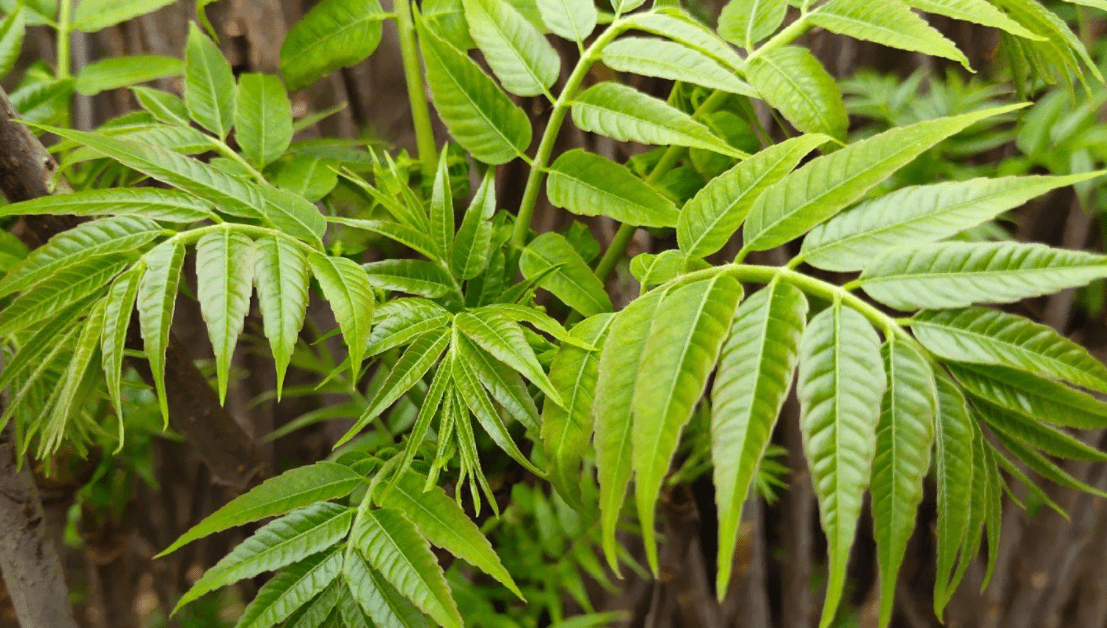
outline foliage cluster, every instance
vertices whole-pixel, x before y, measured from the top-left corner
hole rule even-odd
[[[0,383],[11,395],[0,425],[11,423],[22,450],[47,458],[62,445],[102,447],[113,410],[123,446],[126,409],[142,388],[124,367],[127,331],[135,310],[161,413],[168,417],[164,357],[187,258],[195,257],[195,294],[211,340],[218,393],[226,397],[235,352],[254,298],[277,372],[277,397],[306,391],[283,387],[289,365],[318,375],[319,386],[348,395],[349,403],[307,414],[281,434],[327,419],[355,418],[330,460],[287,471],[225,505],[165,551],[224,529],[274,518],[204,574],[180,604],[246,578],[276,571],[238,621],[242,628],[338,626],[513,625],[496,611],[512,601],[454,570],[446,577],[432,544],[562,620],[561,591],[589,607],[580,574],[607,581],[596,546],[612,571],[642,568],[615,536],[621,530],[640,533],[649,570],[658,571],[655,510],[668,481],[711,471],[718,510],[718,594],[728,591],[743,504],[755,482],[770,494],[781,469],[767,454],[783,403],[795,383],[807,458],[829,551],[823,627],[836,617],[867,492],[882,577],[881,624],[890,621],[894,588],[928,475],[938,490],[936,611],[939,615],[984,543],[995,560],[1003,500],[1012,481],[1058,511],[1027,470],[1044,480],[1096,492],[1067,473],[1054,459],[1107,460],[1068,431],[1107,428],[1107,405],[1086,391],[1107,393],[1107,367],[1047,326],[987,305],[1012,303],[1107,278],[1104,256],[996,238],[995,220],[1031,199],[1097,178],[1095,144],[1086,138],[1060,164],[1049,149],[1072,98],[1103,99],[1102,76],[1081,42],[1055,13],[1035,0],[730,0],[713,30],[671,1],[616,0],[602,11],[590,0],[400,0],[387,13],[376,0],[323,0],[290,30],[281,53],[281,75],[235,74],[207,32],[202,0],[182,59],[108,58],[71,75],[66,61],[29,68],[11,98],[35,131],[55,136],[61,174],[78,191],[0,207],[0,218],[64,213],[89,219],[32,252],[0,237],[0,336],[8,353]],[[919,12],[972,22],[1000,31],[1002,64],[1021,99],[1062,85],[1029,111],[997,89],[963,90],[931,109],[906,106],[919,82],[836,81],[798,39],[813,28],[970,65],[969,60]],[[418,145],[417,156],[334,140],[293,140],[328,112],[294,121],[288,94],[373,54],[389,19],[398,26]],[[67,2],[6,0],[0,30],[0,76],[12,70],[28,24],[92,32],[162,7],[168,0],[82,0],[73,14]],[[69,96],[128,87],[142,108],[87,132],[67,127]],[[629,261],[642,294],[617,313],[605,286],[637,228],[675,239],[676,247]],[[602,248],[581,221],[564,232],[533,233],[530,220],[543,193],[552,205],[581,217],[604,216],[622,224],[612,242]],[[567,120],[583,131],[653,148],[623,163],[578,148],[554,156],[560,130]],[[526,525],[536,525],[547,561],[558,561],[562,590],[521,589],[514,579],[536,569],[516,544]],[[1028,156],[1006,176],[982,177],[956,159],[1010,141],[1021,117],[1017,144]],[[303,322],[312,295],[328,303],[348,353],[335,361]],[[553,496],[532,483],[516,485],[503,514],[486,470],[514,464],[554,487]],[[523,160],[529,174],[519,207],[499,206],[496,166]],[[676,81],[667,101],[591,72],[599,63],[616,72]],[[947,164],[942,180],[911,181],[903,176],[920,158]],[[461,506],[494,509],[497,549]],[[747,255],[782,247],[789,255],[780,267],[747,263]],[[453,144],[436,145],[424,84]],[[538,129],[518,99],[546,100],[548,120]],[[183,96],[138,84],[183,76]],[[877,121],[851,138],[849,112]],[[359,263],[367,247],[392,252],[379,261]],[[733,259],[719,259],[740,231],[740,247]],[[1024,174],[1039,165],[1057,175]]]

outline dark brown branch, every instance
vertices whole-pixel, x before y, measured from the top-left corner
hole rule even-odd
[[[238,489],[245,488],[267,473],[267,466],[250,438],[219,403],[217,395],[197,368],[185,349],[175,337],[171,336],[166,359],[166,381],[171,425],[195,446],[216,480]],[[24,201],[51,194],[56,164],[45,148],[25,126],[14,121],[18,117],[5,92],[0,88],[0,190],[10,202]],[[80,220],[69,216],[33,216],[25,220],[29,233],[26,238],[31,246],[40,245],[59,233],[79,224]],[[128,361],[148,383],[153,383],[148,362],[136,359]],[[140,350],[142,345],[137,326],[132,323],[127,340],[127,348]],[[61,192],[69,188],[61,180],[58,187]]]
[[[47,540],[42,503],[29,468],[17,469],[17,454],[11,427],[0,432],[0,570],[21,628],[77,628],[69,600],[61,562],[55,547]]]

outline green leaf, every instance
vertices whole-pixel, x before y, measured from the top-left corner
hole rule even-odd
[[[1043,418],[1026,416],[1016,412],[1010,413],[984,401],[976,401],[974,406],[994,430],[1003,432],[1025,444],[1048,455],[1066,459],[1099,462],[1107,461],[1107,454],[1103,453],[1074,437],[1045,423]]]
[[[369,285],[381,289],[401,292],[431,298],[439,298],[454,290],[454,284],[449,274],[438,265],[421,260],[399,259],[390,259],[363,265],[363,273]]]
[[[491,221],[496,209],[496,194],[494,182],[494,169],[489,169],[467,210],[452,246],[451,270],[457,279],[466,280],[475,278],[487,267],[492,251],[493,226]]]
[[[970,22],[1001,30],[1012,35],[1033,40],[1044,39],[1028,30],[1012,19],[996,7],[984,0],[903,0],[908,5],[931,14],[947,16],[958,20]]]
[[[326,461],[322,461],[314,464],[298,467],[265,481],[245,494],[235,498],[186,532],[169,547],[157,556],[165,556],[196,540],[227,529],[266,518],[281,515],[319,502],[342,498],[348,495],[364,482],[365,478],[344,465]]]
[[[790,390],[799,355],[799,345],[806,323],[808,304],[802,292],[791,284],[774,281],[754,294],[738,307],[722,350],[711,398],[711,444],[719,524],[716,592],[719,598],[725,597],[731,577],[743,506],[768,446],[786,396]]]
[[[814,228],[804,240],[801,252],[805,261],[821,269],[843,272],[859,271],[881,253],[899,246],[924,244],[945,239],[993,219],[1003,212],[1021,206],[1029,200],[1055,189],[1071,185],[1097,177],[1103,173],[1086,173],[1077,175],[1058,177],[1035,176],[972,180],[907,187],[869,201]]]
[[[706,54],[735,71],[742,71],[745,67],[745,61],[725,42],[712,31],[686,12],[670,7],[663,10],[639,13],[627,18],[624,23],[626,27],[658,35],[677,42]]]
[[[335,611],[332,617],[331,622],[335,628],[341,627],[348,628],[371,628],[369,621],[366,617],[358,600],[354,599],[353,594],[348,585],[339,587],[339,596]],[[343,576],[347,573],[346,564],[353,561],[344,560],[343,569]],[[409,604],[410,608],[414,611],[414,607]],[[365,564],[363,558],[361,564]]]
[[[426,628],[426,623],[422,615],[411,602],[402,597],[399,593],[379,572],[368,565],[363,557],[355,552],[346,557],[343,575],[351,596],[364,614],[369,616],[375,625],[390,628]]]
[[[190,124],[186,105],[183,100],[172,94],[152,88],[140,86],[130,88],[140,106],[162,123],[187,126]]]
[[[917,516],[917,509],[923,498],[923,481],[929,470],[937,401],[937,392],[933,373],[925,358],[910,345],[893,339],[882,347],[885,370],[888,375],[877,432],[875,455],[872,470],[871,503],[874,533],[881,576],[880,626],[885,627],[890,624],[898,575]]]
[[[1020,414],[1030,419],[1041,420],[1060,426],[1091,430],[1107,428],[1107,404],[1088,394],[1034,374],[1000,366],[969,364],[946,364],[947,368],[951,371],[961,385],[971,394],[1008,411]]]
[[[438,113],[452,136],[478,160],[493,165],[505,163],[524,154],[532,139],[530,120],[524,111],[514,104],[474,62],[424,26],[421,19],[416,19],[426,70],[426,78]]]
[[[970,509],[973,468],[973,430],[966,401],[960,391],[947,375],[941,374],[936,379],[938,398],[938,410],[935,424],[936,444],[935,468],[938,488],[937,501],[937,578],[935,583],[934,602],[935,612],[940,619],[958,550],[966,536]]]
[[[130,252],[151,242],[163,232],[158,224],[144,218],[125,216],[102,219],[81,224],[54,237],[44,245],[33,251],[20,263],[11,269],[0,281],[0,297],[33,288],[36,284],[69,267],[95,256]]]
[[[644,349],[665,291],[657,290],[638,298],[616,315],[612,321],[608,337],[601,353],[593,407],[595,437],[596,463],[600,487],[600,504],[603,548],[611,569],[619,574],[616,528],[632,475],[631,456],[631,444],[633,421],[632,405],[639,368]]]
[[[76,7],[73,26],[78,30],[88,33],[96,32],[157,10],[173,3],[173,0],[82,0]]]
[[[115,253],[86,258],[65,267],[35,286],[33,290],[23,293],[0,310],[0,337],[8,337],[25,330],[99,291],[133,261],[133,256],[125,253]]]
[[[433,544],[466,561],[494,578],[522,599],[522,594],[501,562],[488,540],[477,526],[464,512],[459,505],[437,486],[425,492],[426,478],[414,472],[407,472],[402,475],[395,484],[388,488],[379,484],[373,498],[381,507],[396,509],[415,525],[421,534]]]
[[[185,55],[185,100],[191,119],[222,139],[226,137],[234,123],[235,105],[235,81],[230,65],[216,45],[205,35],[195,23],[191,23]]]
[[[101,299],[93,305],[84,321],[66,368],[53,393],[53,405],[42,429],[42,443],[39,450],[39,457],[56,452],[61,445],[65,436],[65,428],[83,387],[83,383],[90,364],[99,345],[103,327],[105,301]]]
[[[477,351],[465,337],[456,337],[451,350],[451,358],[454,364],[451,368],[454,384],[454,390],[460,402],[471,411],[496,445],[526,469],[540,476],[542,472],[520,451],[481,384],[471,364]],[[472,456],[475,466],[477,456]]]
[[[236,547],[203,575],[178,601],[174,611],[205,594],[243,579],[282,568],[330,548],[346,537],[356,510],[327,502],[322,502],[293,512],[264,526],[245,541]]]
[[[367,425],[403,396],[432,368],[449,344],[450,334],[443,330],[437,330],[422,335],[413,342],[396,363],[367,404],[365,410],[357,421],[335,445],[336,448],[347,442]]]
[[[616,41],[604,47],[601,58],[604,64],[613,70],[669,80],[680,81],[741,95],[755,97],[756,93],[750,86],[738,78],[735,72],[703,53],[678,43],[656,38],[628,37]]]
[[[432,301],[418,298],[403,298],[388,301],[376,310],[376,323],[371,332],[366,350],[366,356],[371,357],[398,346],[405,345],[421,334],[442,328],[452,320],[452,313]]]
[[[522,424],[526,429],[536,433],[540,431],[540,424],[537,408],[525,384],[517,372],[485,351],[466,342],[466,356],[481,382],[496,401]]]
[[[141,335],[143,339],[145,352],[150,365],[163,418],[168,422],[168,407],[165,384],[165,359],[185,252],[185,247],[178,240],[168,240],[151,250],[144,258],[147,270],[143,275],[138,289],[137,304]]]
[[[611,4],[617,15],[620,15],[632,11],[640,6],[644,3],[644,0],[611,0]]]
[[[397,510],[387,508],[364,512],[355,526],[352,539],[356,548],[361,551],[370,565],[381,573],[389,583],[442,626],[460,628],[463,622],[441,569],[423,537],[419,534],[414,525]]]
[[[718,33],[725,39],[748,50],[752,50],[755,44],[774,33],[783,22],[788,6],[787,0],[731,0],[723,8],[718,19]]]
[[[289,30],[280,50],[280,67],[290,90],[298,90],[306,87],[340,68],[353,66],[371,55],[379,45],[382,35],[382,22],[386,16],[377,0],[323,0],[312,8],[304,17]]]
[[[339,595],[343,587],[339,582],[333,582],[309,604],[305,604],[290,617],[286,625],[290,628],[320,628],[328,618],[339,602]],[[345,573],[347,581],[350,576]]]
[[[590,316],[611,311],[613,307],[602,282],[596,276],[568,241],[560,234],[548,232],[533,240],[523,252],[519,262],[520,270],[524,277],[539,287],[545,289],[584,316]]]
[[[360,368],[370,331],[375,305],[375,299],[372,286],[366,273],[354,262],[345,258],[332,257],[313,253],[307,258],[313,274],[319,283],[320,287],[334,314],[347,345],[352,372],[355,376]]]
[[[277,380],[276,385],[278,400],[281,395],[285,374],[304,322],[309,298],[308,287],[311,272],[304,253],[290,241],[278,237],[266,236],[255,242],[256,261],[254,271],[258,297],[258,307],[263,319],[263,328],[274,358]]]
[[[632,461],[635,473],[636,504],[649,563],[654,573],[659,573],[654,527],[656,502],[676,451],[681,431],[691,418],[720,352],[742,293],[741,285],[731,277],[724,275],[674,289],[661,304],[643,350],[633,397]]]
[[[258,186],[223,172],[208,164],[183,156],[164,148],[89,133],[42,126],[43,130],[82,144],[137,171],[215,204],[223,212],[243,218],[265,220],[288,235],[316,244],[326,228],[326,222],[315,206],[305,200],[267,185]]]
[[[1102,83],[1104,79],[1096,64],[1080,40],[1062,19],[1041,4],[1030,0],[995,0],[995,5],[1029,30],[1046,39],[1042,45],[1047,53],[1049,61],[1061,67],[1059,72],[1068,75],[1070,71],[1080,77],[1082,73],[1078,59],[1084,63],[1088,72]]]
[[[590,0],[537,0],[538,9],[545,25],[555,34],[563,38],[581,43],[593,32],[597,24],[598,16],[594,3]]]
[[[703,258],[722,249],[738,229],[761,194],[769,187],[787,175],[810,151],[831,140],[827,135],[811,134],[791,139],[761,151],[708,182],[681,210],[677,225],[677,239],[681,250],[690,258]]]
[[[76,81],[76,91],[82,95],[91,96],[106,91],[164,78],[178,76],[185,70],[182,62],[177,58],[153,55],[138,55],[107,58],[90,64],[81,69]]]
[[[317,202],[329,194],[338,185],[338,173],[334,171],[335,166],[332,160],[322,159],[307,155],[297,155],[283,162],[277,167],[273,180],[274,184],[281,189],[290,192],[311,202]]]
[[[1066,381],[1101,392],[1107,392],[1107,368],[1079,345],[1059,335],[1051,328],[1012,314],[983,308],[969,308],[961,310],[919,312],[910,322],[912,332],[926,348],[940,357],[948,360],[1008,367]]]
[[[836,302],[813,318],[803,334],[797,390],[801,406],[801,426],[805,451],[815,493],[818,500],[822,526],[827,538],[829,579],[821,623],[822,628],[827,628],[834,618],[842,597],[850,551],[855,537],[865,491],[868,487],[876,443],[876,431],[886,379],[880,356],[880,341],[871,325],[856,311]]]
[[[735,157],[742,157],[743,153],[732,147],[690,116],[659,99],[647,95],[628,86],[612,82],[603,82],[589,88],[574,100],[571,110],[574,123],[582,130],[596,133],[621,141],[628,141],[657,145],[676,145],[700,148]]]
[[[455,317],[455,327],[477,345],[536,385],[548,397],[556,404],[563,405],[563,401],[543,370],[519,325],[498,312],[485,310],[478,314],[471,312],[462,312]]]
[[[22,48],[26,28],[23,8],[19,7],[0,22],[0,78],[5,77],[14,67]]]
[[[503,0],[462,0],[470,35],[481,51],[490,67],[507,91],[520,96],[536,96],[549,92],[560,73],[560,58],[548,41],[521,15],[509,4]]]
[[[569,504],[583,507],[580,485],[584,458],[592,435],[594,422],[593,410],[600,355],[599,351],[591,351],[571,345],[562,345],[554,356],[550,369],[550,379],[566,404],[562,407],[547,401],[543,409],[541,436],[550,479],[556,489]],[[609,330],[613,314],[601,314],[584,320],[573,329],[573,335],[582,341],[600,347]]]
[[[1106,493],[1077,479],[1071,474],[1041,453],[1030,444],[1017,437],[1010,429],[1001,429],[1005,427],[1003,417],[991,416],[994,410],[983,404],[974,408],[977,414],[982,417],[992,430],[993,437],[1031,470],[1043,478],[1060,486],[1084,492],[1100,497],[1107,497]]]
[[[430,238],[434,245],[440,259],[445,260],[452,259],[452,245],[455,235],[455,219],[448,161],[448,150],[442,150],[433,184],[429,212]]]
[[[405,448],[399,463],[396,465],[392,485],[408,471],[418,450],[422,445],[430,427],[431,422],[442,407],[442,426],[439,436],[439,443],[441,447],[448,436],[449,424],[449,405],[453,403],[452,387],[452,361],[444,360],[440,364],[432,380],[409,435],[407,436]],[[448,391],[450,396],[445,396]],[[388,490],[393,490],[391,485]]]
[[[195,155],[207,152],[211,149],[211,139],[209,135],[191,126],[152,124],[123,127],[116,134],[114,129],[109,132],[114,137],[141,145],[156,146],[183,155]],[[67,169],[73,165],[102,157],[98,152],[88,147],[78,147],[66,155],[62,168]]]
[[[20,87],[11,93],[10,100],[15,110],[25,120],[33,123],[62,119],[73,94],[75,81],[71,78],[54,79],[45,74],[26,80]]]
[[[293,133],[291,103],[283,85],[277,77],[270,75],[249,73],[241,75],[236,95],[236,110],[235,117],[236,139],[245,157],[255,166],[260,169],[282,156],[290,145]]]
[[[940,607],[946,605],[963,580],[968,568],[978,557],[986,520],[989,497],[989,476],[991,472],[988,467],[989,463],[984,435],[977,421],[970,421],[973,430],[972,447],[972,480],[968,520],[957,566],[941,601],[937,601]]]
[[[895,249],[879,257],[867,266],[859,281],[866,293],[881,303],[901,310],[966,307],[975,303],[1008,303],[1031,297],[1054,293],[1066,288],[1081,286],[1107,275],[1107,257],[1083,252],[1053,249],[1043,245],[1008,242],[986,243],[951,242]]]
[[[215,357],[218,385],[221,403],[225,402],[231,359],[250,307],[256,257],[252,239],[228,228],[204,235],[198,242],[196,248],[197,297],[213,348]]]
[[[998,558],[1001,528],[1002,524],[1002,514],[1004,482],[999,472],[993,448],[989,447],[984,447],[987,470],[988,498],[985,515],[985,526],[988,542],[988,565],[983,580],[982,588],[987,587],[994,573]]]
[[[824,28],[829,31],[857,39],[870,41],[891,47],[949,59],[959,62],[967,69],[971,69],[968,61],[956,45],[898,0],[893,0],[877,5],[865,0],[832,0],[811,13],[808,18],[811,24]]]
[[[748,80],[770,106],[777,110],[797,129],[806,133],[822,133],[840,139],[847,137],[848,117],[838,84],[809,50],[791,45],[771,50],[751,59],[746,74]]]
[[[579,215],[592,216],[603,215],[627,224],[649,227],[671,227],[677,224],[679,214],[675,204],[621,165],[595,154],[579,149],[574,149],[562,154],[550,168],[547,192],[551,204]]]
[[[746,227],[746,248],[753,250],[766,250],[792,240],[832,217],[862,197],[871,189],[934,145],[981,120],[1018,109],[1024,105],[1015,105],[984,110],[963,115],[926,121],[905,127],[898,127],[814,160],[769,188],[759,199],[751,211]]]
[[[247,606],[235,628],[269,628],[289,617],[293,612],[306,604],[323,591],[340,575],[343,563],[343,553],[339,547],[330,551],[314,555],[285,569],[269,581],[260,589],[252,602]]]
[[[68,194],[42,197],[28,201],[6,205],[0,208],[0,217],[35,215],[68,215],[83,216],[132,215],[163,222],[190,223],[211,218],[210,204],[192,195],[177,191],[152,188],[119,188],[108,190],[89,190]]]
[[[643,253],[636,256],[630,261],[629,268],[632,276],[638,280],[643,289],[647,290],[651,287],[662,284],[682,274],[685,270],[686,257],[678,250],[669,249],[657,254]]]
[[[123,405],[121,393],[122,370],[125,353],[126,338],[134,310],[141,278],[146,266],[140,263],[118,277],[105,298],[106,302],[101,343],[102,367],[105,374],[107,389],[116,414],[119,420],[119,447],[123,442]]]
[[[457,50],[466,51],[476,47],[468,32],[468,26],[464,14],[462,0],[426,0],[421,3],[420,10],[424,23],[445,41],[450,42]]]

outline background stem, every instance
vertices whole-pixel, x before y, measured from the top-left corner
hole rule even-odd
[[[433,176],[438,162],[436,143],[423,79],[423,73],[417,46],[411,8],[409,0],[396,0],[395,4],[396,22],[399,36],[403,70],[407,87],[416,139],[418,155],[425,176]]]

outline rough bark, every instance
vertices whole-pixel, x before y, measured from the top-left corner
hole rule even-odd
[[[28,465],[18,468],[18,457],[11,426],[0,433],[0,568],[8,594],[22,628],[77,628],[69,598],[61,562],[55,547],[48,541],[42,504]]]

